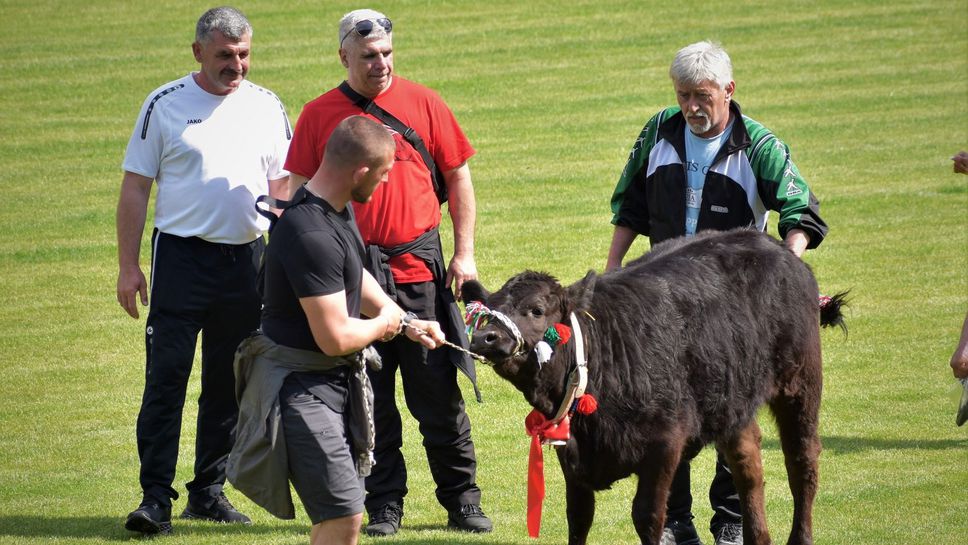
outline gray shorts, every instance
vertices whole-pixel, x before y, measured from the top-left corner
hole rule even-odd
[[[282,420],[289,464],[289,477],[312,523],[316,524],[331,519],[354,515],[363,512],[365,491],[363,479],[357,473],[349,440],[345,433],[348,414],[338,412],[311,393],[298,381],[290,377],[285,383],[280,393]]]

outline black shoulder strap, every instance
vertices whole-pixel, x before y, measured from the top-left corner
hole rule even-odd
[[[441,204],[447,201],[448,195],[442,175],[420,135],[415,130],[404,123],[370,99],[359,94],[345,80],[339,85],[339,90],[352,102],[363,111],[377,118],[399,133],[418,151],[430,172],[433,188]]]
[[[268,231],[270,235],[278,219],[277,215],[271,212],[271,208],[284,210],[301,202],[306,198],[307,192],[304,186],[300,186],[293,195],[292,199],[288,200],[277,199],[268,195],[261,195],[257,197],[255,204],[256,212],[269,220],[270,224]],[[262,208],[262,203],[268,208]]]

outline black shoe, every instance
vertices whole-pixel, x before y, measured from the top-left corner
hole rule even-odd
[[[189,499],[188,505],[179,517],[183,519],[190,519],[205,520],[218,523],[235,523],[247,525],[251,524],[251,520],[245,515],[238,511],[229,501],[224,493],[220,493],[211,505],[207,507],[193,502]]]
[[[166,535],[171,533],[171,506],[162,504],[158,501],[152,498],[145,498],[139,507],[128,515],[124,525],[127,530],[148,535],[154,535],[159,534]]]
[[[743,529],[741,523],[725,523],[713,527],[711,530],[715,540],[715,545],[743,545]]]
[[[462,505],[458,510],[449,512],[448,519],[448,527],[468,532],[481,533],[491,532],[493,528],[491,520],[484,513],[480,506],[475,504]]]
[[[389,536],[397,533],[401,525],[403,516],[404,515],[402,506],[394,503],[388,503],[369,513],[369,521],[363,531],[369,536],[376,537]]]
[[[690,517],[685,519],[677,520],[667,520],[665,525],[660,543],[662,545],[703,545],[699,537]]]

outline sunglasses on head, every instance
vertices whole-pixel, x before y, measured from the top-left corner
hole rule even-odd
[[[374,24],[378,24],[389,34],[392,30],[392,22],[387,18],[382,18],[374,20],[366,19],[357,22],[351,30],[349,31],[341,38],[340,45],[341,47],[347,36],[355,30],[361,37],[366,37],[375,29]]]

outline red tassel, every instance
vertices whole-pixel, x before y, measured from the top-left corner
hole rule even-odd
[[[566,325],[562,323],[555,323],[554,326],[555,330],[557,331],[560,338],[559,344],[567,344],[571,337],[571,329]]]
[[[590,394],[583,394],[578,400],[576,409],[579,414],[586,415],[594,413],[598,407],[598,403],[594,396]]]

